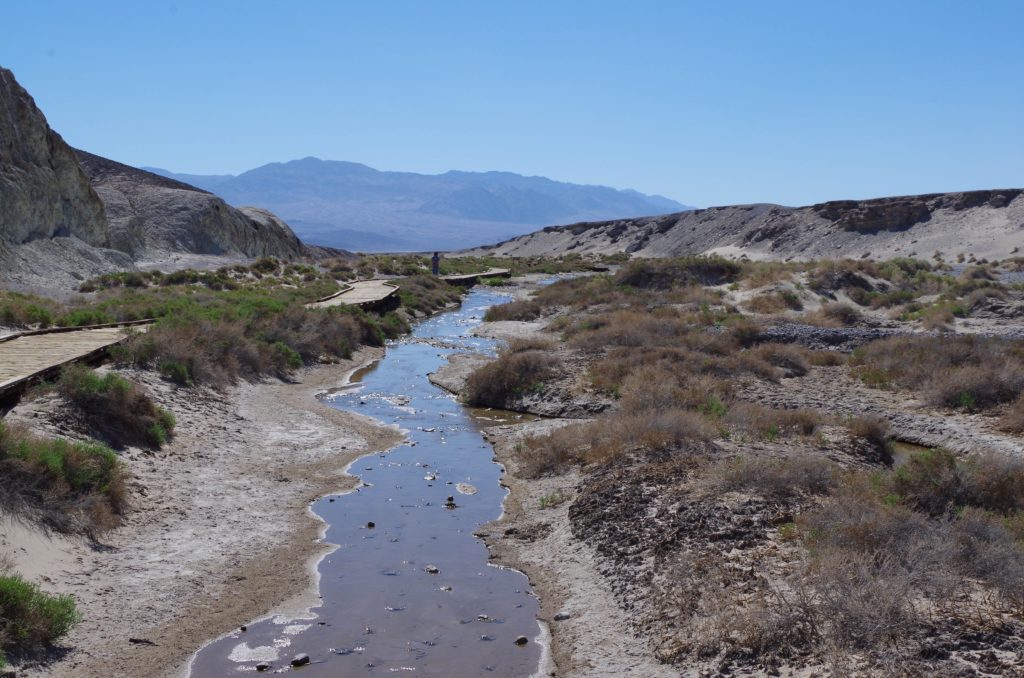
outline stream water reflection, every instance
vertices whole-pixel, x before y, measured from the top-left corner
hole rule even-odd
[[[428,381],[426,375],[440,367],[453,350],[494,351],[493,341],[468,335],[489,307],[508,298],[485,288],[470,292],[461,307],[419,324],[410,339],[389,346],[385,357],[356,384],[330,396],[332,406],[361,413],[408,430],[409,443],[384,454],[362,457],[349,470],[366,484],[348,495],[321,498],[312,509],[329,524],[324,540],[339,547],[319,564],[321,604],[305,619],[270,618],[210,643],[194,657],[191,674],[194,678],[211,678],[255,672],[258,662],[270,663],[267,673],[293,671],[288,662],[298,653],[308,653],[311,663],[297,670],[308,676],[351,676],[402,673],[426,676],[529,676],[537,671],[541,656],[538,603],[522,573],[488,565],[488,550],[472,532],[500,515],[505,490],[499,485],[501,468],[492,462],[493,450],[480,436],[480,428],[494,422],[482,421]],[[438,348],[421,340],[437,340],[450,348]],[[516,645],[521,635],[529,642]]]

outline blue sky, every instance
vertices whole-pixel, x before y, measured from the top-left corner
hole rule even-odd
[[[426,172],[497,169],[657,193],[700,206],[762,201],[794,205],[834,199],[1024,185],[1024,2],[896,2],[572,1],[266,2],[225,0],[157,2],[6,2],[0,65],[12,69],[62,136],[75,146],[127,163],[194,173],[231,173],[305,156],[362,162],[380,169]]]

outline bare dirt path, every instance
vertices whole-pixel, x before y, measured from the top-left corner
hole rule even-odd
[[[327,549],[318,542],[322,525],[306,508],[312,500],[329,492],[351,488],[356,479],[342,472],[348,463],[361,454],[394,446],[403,438],[395,429],[381,427],[366,418],[332,409],[314,398],[316,393],[341,385],[354,368],[378,358],[382,349],[364,349],[350,362],[303,371],[299,383],[244,384],[223,394],[174,389],[144,373],[135,374],[177,418],[179,435],[158,454],[129,450],[125,459],[132,473],[134,505],[123,526],[103,538],[99,545],[63,538],[48,539],[22,525],[0,520],[0,547],[14,554],[18,571],[27,572],[48,591],[74,594],[85,619],[66,639],[67,655],[51,664],[25,669],[28,676],[125,677],[182,675],[191,653],[208,640],[271,611],[299,611],[315,602],[315,564]],[[8,418],[50,433],[60,433],[60,417],[53,417],[54,399],[43,399],[17,407]]]

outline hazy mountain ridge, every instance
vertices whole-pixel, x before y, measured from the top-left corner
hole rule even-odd
[[[804,259],[846,257],[889,258],[903,256],[933,257],[936,251],[947,258],[963,255],[1001,259],[1017,253],[1024,247],[1024,189],[995,189],[858,200],[838,200],[802,207],[761,204],[715,207],[654,217],[578,223],[547,228],[472,251],[511,256],[625,252],[648,257],[709,253],[764,259]]]
[[[170,178],[185,180],[237,204],[252,204],[270,209],[287,219],[303,239],[329,245],[366,249],[450,249],[491,242],[556,222],[638,216],[688,208],[663,196],[648,196],[636,191],[574,184],[504,172],[468,172],[455,170],[436,175],[376,170],[360,163],[321,160],[309,157],[284,163],[272,163],[226,179],[225,175],[184,175],[157,168],[146,169]]]

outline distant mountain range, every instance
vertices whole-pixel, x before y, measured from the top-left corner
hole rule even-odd
[[[504,172],[472,172],[452,171],[437,175],[380,171],[362,164],[309,157],[284,163],[273,163],[236,175],[209,175],[177,174],[164,169],[148,167],[143,169],[213,192],[232,204],[255,206],[271,210],[285,220],[305,242],[364,251],[417,251],[458,249],[500,241],[547,225],[663,214],[692,209],[668,198],[601,186],[580,185]]]

